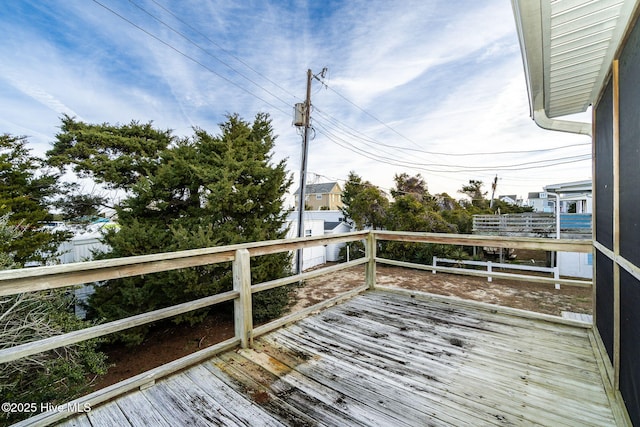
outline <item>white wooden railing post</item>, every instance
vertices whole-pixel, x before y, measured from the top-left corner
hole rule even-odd
[[[432,265],[434,267],[438,266],[437,265],[437,256],[433,256]],[[436,274],[436,270],[434,270],[436,269],[432,270],[432,274]]]
[[[556,263],[556,265],[554,268],[554,279],[559,280],[559,267]],[[555,289],[560,289],[561,287],[559,283],[556,283],[555,285]]]
[[[490,273],[492,272],[492,263],[491,261],[487,261],[487,272]],[[487,279],[488,282],[492,282],[492,277],[490,276],[488,276]]]
[[[366,243],[366,256],[370,259],[366,265],[365,277],[367,286],[371,289],[375,289],[376,283],[376,244],[377,240],[372,230],[367,236]]]
[[[242,348],[252,347],[253,342],[252,305],[250,258],[248,249],[240,249],[235,252],[235,257],[233,263],[233,287],[235,291],[239,292],[239,296],[234,301],[234,316],[235,336],[240,339],[240,344]]]

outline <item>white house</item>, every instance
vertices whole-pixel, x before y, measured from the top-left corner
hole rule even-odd
[[[560,195],[560,209],[561,213],[592,213],[593,209],[592,184],[591,180],[582,180],[573,182],[549,185],[545,186],[544,189],[547,194],[552,193]]]
[[[498,195],[498,200],[513,205],[519,206],[522,204],[522,200],[517,197],[517,195],[500,195],[499,197]]]
[[[534,207],[535,212],[543,212],[556,213],[555,205],[559,198],[560,208],[560,223],[561,229],[574,228],[571,223],[590,222],[590,216],[593,210],[592,184],[591,180],[585,180],[548,185],[544,187],[544,191],[537,193],[529,193],[529,205]],[[593,275],[593,259],[592,254],[559,252],[557,261],[561,275],[566,276],[592,279]],[[586,237],[591,238],[590,234],[586,236],[569,235],[561,237],[582,238]]]
[[[325,221],[324,224],[324,235],[337,234],[344,233],[353,231],[353,227],[349,224],[343,221],[339,221],[335,222]],[[343,242],[342,244],[330,244],[326,246],[326,261],[330,262],[334,262],[339,260],[339,253],[341,248],[345,246]]]
[[[338,210],[314,210],[314,211],[304,211],[304,233],[305,237],[335,234],[352,231],[353,227],[345,221],[343,213]],[[344,243],[327,245],[326,247],[322,245],[303,249],[303,262],[302,269],[304,270],[333,261],[337,261],[339,252]],[[292,211],[287,218],[287,225],[289,229],[287,234],[287,238],[297,237],[298,221],[298,211]]]
[[[107,221],[92,224],[85,228],[80,230],[75,230],[74,236],[68,241],[62,243],[58,249],[59,254],[58,259],[61,264],[80,262],[92,260],[94,252],[106,252],[110,250],[110,247],[101,242],[104,227],[118,227],[116,223]],[[94,289],[93,284],[86,284],[79,287],[74,290],[74,295],[78,303],[75,306],[75,314],[80,318],[85,318],[86,313],[82,304],[87,301],[90,295],[94,293]]]
[[[302,271],[306,270],[316,266],[326,263],[326,255],[324,246],[315,246],[302,249],[303,256]],[[308,218],[305,214],[304,223],[304,237],[320,236],[324,235],[324,220],[320,219],[316,219]],[[297,222],[298,214],[296,213],[289,216],[289,220],[287,221],[289,228],[286,237],[287,239],[297,237],[298,221]],[[294,267],[296,264],[295,259],[292,260]]]
[[[528,193],[528,206],[533,207],[535,212],[555,213],[556,194],[560,195],[560,213],[592,213],[593,208],[592,185],[590,180],[579,181],[548,185],[540,192],[532,192]]]

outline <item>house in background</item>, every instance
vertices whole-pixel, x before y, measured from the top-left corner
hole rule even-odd
[[[575,213],[579,214],[586,213],[592,213],[593,208],[592,185],[591,179],[573,182],[549,185],[544,187],[545,192],[559,194],[560,196],[560,213]]]
[[[302,271],[327,263],[326,252],[324,246],[315,246],[302,249]],[[312,218],[308,215],[309,211],[305,211],[303,226],[304,233],[304,237],[312,237],[324,235],[324,220],[319,218]],[[288,239],[297,237],[298,221],[298,212],[294,211],[288,215],[286,225],[289,228],[285,237]],[[296,269],[296,262],[295,258],[297,252],[292,252],[292,267]]]
[[[111,248],[102,242],[104,232],[108,229],[119,229],[118,224],[105,218],[97,221],[87,226],[77,228],[69,227],[63,224],[59,227],[73,232],[73,238],[60,244],[58,248],[58,261],[62,264],[81,262],[93,260],[94,254],[102,252],[110,252]],[[82,319],[86,319],[86,310],[84,304],[94,292],[94,283],[88,283],[73,289],[75,299],[74,308],[75,313],[78,318]]]
[[[528,195],[526,205],[533,208],[534,212],[545,213],[550,213],[554,212],[554,202],[552,199],[550,200],[546,192],[542,191],[543,192],[529,192]]]
[[[307,237],[329,235],[349,232],[353,231],[353,226],[347,222],[342,211],[336,210],[306,210],[304,213],[304,236]],[[303,249],[303,260],[302,271],[306,270],[316,266],[331,262],[338,261],[340,249],[346,244],[343,243],[306,248]],[[297,237],[298,211],[293,211],[288,214],[286,225],[288,226],[288,232],[285,238],[292,238]]]
[[[498,200],[502,201],[502,202],[517,206],[522,206],[523,204],[523,200],[517,197],[517,195],[500,195],[499,197],[498,195]]]
[[[527,205],[533,207],[535,212],[554,213],[556,200],[555,194],[560,195],[560,213],[576,213],[580,214],[587,213],[592,213],[593,208],[592,185],[590,180],[579,181],[549,185],[545,186],[542,192],[532,192],[528,193],[528,198]]]
[[[592,239],[592,211],[593,207],[592,184],[590,180],[546,185],[541,192],[535,192],[529,193],[527,204],[534,208],[534,212],[539,214],[544,213],[555,214],[557,201],[559,197],[560,209],[560,234],[562,238],[581,239]],[[557,262],[562,276],[585,278],[591,279],[593,275],[593,255],[583,253],[559,252]]]
[[[309,184],[305,186],[305,204],[308,210],[338,210],[342,208],[342,190],[337,182],[329,182],[327,183]],[[299,187],[295,192],[295,208],[298,209],[299,203]]]

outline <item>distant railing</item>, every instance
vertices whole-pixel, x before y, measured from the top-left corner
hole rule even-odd
[[[456,268],[459,268],[459,274],[464,274],[464,268],[460,268],[458,266],[470,265],[478,267],[484,267],[488,274],[492,273],[494,268],[503,269],[527,271],[536,272],[551,273],[555,279],[559,279],[559,267],[545,267],[523,264],[517,264],[497,263],[490,261],[458,260],[450,259],[433,256],[432,267],[437,267],[438,263],[451,264]],[[487,282],[492,282],[492,277],[490,274],[487,278]],[[433,274],[437,273],[437,269],[432,269]]]
[[[501,234],[505,235],[512,234],[525,234],[543,236],[554,233],[556,226],[555,216],[553,214],[533,213],[528,213],[524,214],[486,215],[473,215],[473,233],[484,234]]]
[[[251,347],[253,338],[306,316],[310,313],[333,304],[376,286],[376,263],[444,272],[455,272],[450,268],[404,262],[376,257],[378,242],[383,240],[473,246],[486,246],[576,252],[592,252],[591,241],[535,238],[513,238],[486,236],[378,231],[361,231],[361,232],[250,243],[192,250],[34,268],[0,271],[0,296],[62,288],[100,281],[232,261],[233,279],[233,290],[177,305],[94,326],[84,329],[0,350],[0,363],[5,363],[42,352],[103,336],[228,301],[234,301],[234,319],[235,337],[78,399],[68,408],[79,408],[87,404],[93,406],[134,389],[149,386],[157,379],[207,359],[218,353],[237,346]],[[254,328],[252,318],[252,294],[346,269],[365,263],[365,277],[362,285],[328,300]],[[258,284],[251,284],[251,257],[296,250],[302,248],[357,241],[365,240],[366,257],[297,275]],[[591,286],[591,282],[564,279],[556,280],[549,278],[493,272],[491,276],[541,283],[560,283],[576,286]],[[72,415],[66,412],[41,413],[18,424],[21,425],[47,425]],[[487,272],[468,270],[467,275],[487,277]]]
[[[548,213],[525,213],[521,214],[487,215],[473,215],[473,233],[491,235],[538,236],[553,236],[556,231],[556,219],[554,214]],[[591,214],[565,214],[560,214],[560,233],[579,234],[591,235],[592,223]]]
[[[570,213],[566,214],[560,214],[560,226],[561,232],[570,232],[574,231],[579,232],[591,233],[592,227],[592,214],[588,213],[578,214],[573,214]]]
[[[569,252],[592,253],[592,240],[572,239],[558,239],[498,236],[468,235],[462,235],[431,233],[416,233],[385,231],[373,231],[377,240],[382,240],[444,244],[468,246],[507,248],[551,251],[556,252]],[[592,287],[592,281],[559,278],[559,279],[546,277],[499,272],[490,272],[450,267],[434,266],[430,264],[419,264],[376,257],[375,262],[403,267],[479,277],[490,277],[546,284],[561,284],[579,287]]]

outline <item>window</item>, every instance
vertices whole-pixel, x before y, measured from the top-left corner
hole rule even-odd
[[[323,195],[321,194],[316,194],[316,200],[321,200],[323,199]]]
[[[306,229],[304,232],[305,237],[311,237],[312,235],[312,230],[310,229]]]

